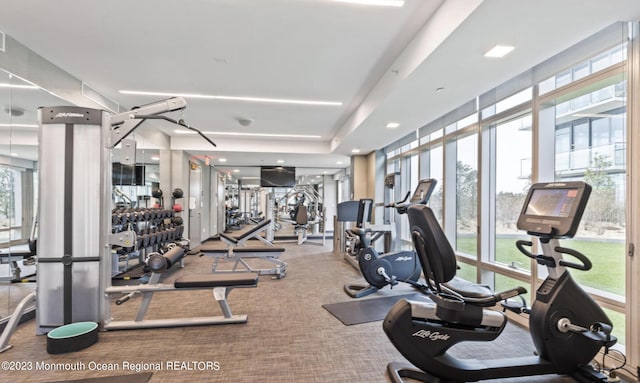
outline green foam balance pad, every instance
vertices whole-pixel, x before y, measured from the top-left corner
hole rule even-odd
[[[97,342],[98,338],[98,324],[94,322],[77,322],[62,326],[50,331],[47,335],[47,352],[50,354],[58,354],[72,352],[81,350],[90,346]]]

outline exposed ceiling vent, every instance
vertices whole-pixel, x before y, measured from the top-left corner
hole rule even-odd
[[[5,33],[1,31],[0,32],[0,51],[5,52]]]

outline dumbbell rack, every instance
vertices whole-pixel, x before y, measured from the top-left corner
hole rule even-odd
[[[181,238],[184,230],[184,225],[174,223],[175,212],[171,209],[157,208],[122,208],[112,211],[112,233],[117,233],[129,230],[133,230],[136,234],[136,245],[131,247],[112,246],[112,276],[125,272],[145,261],[147,254],[158,251],[167,245]],[[138,258],[138,262],[129,267],[129,260]],[[121,261],[124,261],[124,267],[121,266]]]

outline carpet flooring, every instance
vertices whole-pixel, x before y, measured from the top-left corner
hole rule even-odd
[[[363,382],[390,382],[385,369],[390,361],[406,361],[388,340],[382,329],[381,321],[346,326],[332,316],[322,305],[350,300],[343,290],[343,283],[363,282],[359,273],[344,261],[341,254],[333,254],[329,241],[326,246],[283,244],[286,250],[280,257],[289,264],[287,276],[279,281],[263,275],[257,288],[232,290],[228,298],[233,314],[248,314],[248,323],[211,326],[101,332],[97,343],[84,350],[69,354],[49,355],[46,351],[46,336],[35,336],[35,320],[19,326],[11,341],[13,348],[0,355],[0,371],[0,382],[41,382],[95,378],[149,372],[153,373],[149,383],[214,382]],[[220,309],[212,298],[210,289],[155,293],[146,318],[157,318],[220,315]],[[457,356],[477,358],[532,355],[533,347],[527,332],[518,326],[509,324],[503,335],[489,344],[469,344],[455,346]],[[184,269],[174,268],[165,273],[164,282],[171,283],[177,276],[210,273],[212,257],[187,256]],[[112,305],[112,317],[121,320],[132,319],[142,298],[138,296],[120,306]],[[502,380],[501,382],[573,382],[570,378],[555,375]],[[364,299],[416,292],[412,288],[405,286],[390,290],[386,288]]]

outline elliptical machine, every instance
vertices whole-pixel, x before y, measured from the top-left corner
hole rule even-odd
[[[617,342],[611,334],[612,324],[602,309],[572,278],[567,268],[588,271],[592,264],[586,256],[575,250],[559,246],[558,239],[574,237],[591,191],[590,185],[580,182],[535,184],[531,187],[517,223],[518,228],[539,239],[543,254],[533,254],[524,247],[532,246],[532,242],[520,240],[515,244],[522,253],[547,267],[549,275],[537,290],[534,304],[529,312],[530,333],[537,351],[537,356],[488,360],[460,359],[446,353],[452,346],[462,341],[491,341],[498,337],[506,325],[506,316],[501,312],[486,309],[502,300],[527,292],[521,287],[497,294],[488,289],[451,290],[442,285],[455,276],[456,268],[455,254],[429,208],[425,206],[410,207],[408,213],[413,242],[423,267],[432,303],[400,301],[393,306],[384,320],[383,329],[393,344],[420,372],[405,364],[391,363],[387,369],[393,381],[400,382],[406,377],[433,383],[478,381],[488,379],[548,374],[568,374],[582,382],[606,382],[608,377],[588,365],[602,347],[607,349]],[[562,255],[569,255],[577,259],[578,263],[565,261]]]
[[[359,237],[358,242],[361,246],[357,256],[359,268],[368,285],[358,284],[344,284],[344,291],[353,298],[360,298],[371,294],[388,285],[392,287],[402,281],[420,288],[424,287],[418,281],[421,275],[421,266],[414,250],[392,252],[385,254],[381,254],[371,245],[371,238],[372,232],[362,228],[352,228],[350,233]],[[406,214],[408,208],[413,205],[426,205],[436,185],[436,179],[422,179],[418,184],[409,202],[405,202],[409,194],[402,201],[385,205],[385,207],[394,208],[401,214]]]

